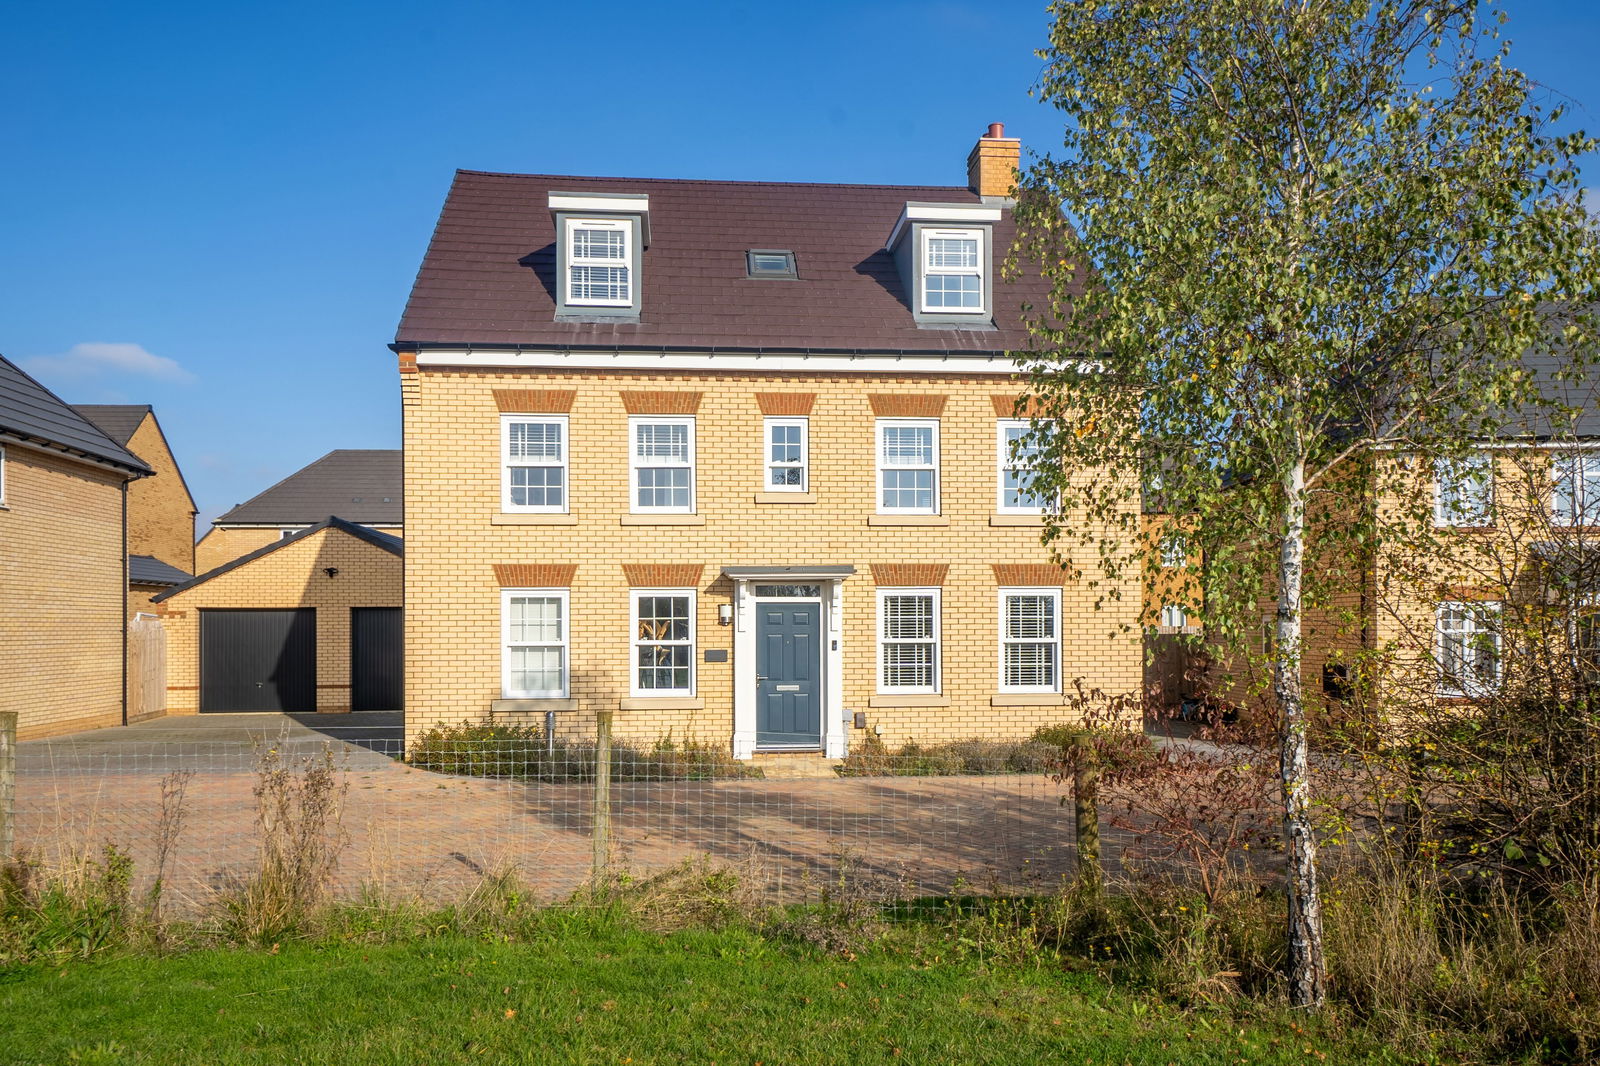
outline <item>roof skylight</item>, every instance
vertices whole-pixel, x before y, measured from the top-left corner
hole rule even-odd
[[[747,254],[747,277],[754,279],[794,279],[798,277],[794,252],[786,250],[749,250]]]

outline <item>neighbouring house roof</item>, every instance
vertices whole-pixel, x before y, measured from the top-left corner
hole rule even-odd
[[[1526,353],[1521,362],[1533,375],[1541,395],[1549,401],[1552,407],[1523,412],[1509,429],[1526,433],[1539,438],[1600,437],[1600,367],[1570,365],[1570,358],[1554,352]]]
[[[317,522],[334,513],[350,522],[380,525],[401,525],[403,517],[403,469],[400,449],[340,449],[329,453],[214,520],[214,525],[266,525],[291,526]]]
[[[126,446],[146,415],[152,412],[151,405],[96,405],[74,404],[73,409],[94,424],[117,443]]]
[[[0,433],[41,448],[68,453],[114,466],[140,476],[152,473],[148,466],[77,411],[10,361],[0,355]]]
[[[1023,350],[1030,345],[1019,314],[1024,303],[1048,307],[1048,285],[1033,273],[1013,285],[1001,281],[995,264],[994,328],[923,328],[914,319],[893,257],[884,247],[908,201],[977,204],[981,198],[966,187],[861,185],[575,177],[457,171],[399,327],[394,347],[503,346],[891,352],[999,352]],[[641,267],[638,321],[555,321],[555,226],[547,201],[549,192],[648,194],[651,237]],[[746,252],[755,248],[794,251],[799,280],[752,280],[747,277]],[[994,259],[1002,261],[1016,234],[1009,208],[993,228]]]
[[[129,585],[174,586],[190,580],[192,575],[187,572],[163,562],[153,556],[141,555],[129,555],[128,560]]]
[[[152,597],[151,602],[160,602],[325,530],[330,528],[348,534],[399,557],[403,557],[404,543],[402,539],[335,516],[328,516],[317,523],[199,575],[187,579],[180,584]]]

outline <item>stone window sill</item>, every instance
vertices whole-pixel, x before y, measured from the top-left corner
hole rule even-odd
[[[1061,693],[1003,693],[992,696],[990,701],[991,707],[1045,707],[1062,706],[1066,703]]]
[[[491,701],[491,713],[534,713],[554,711],[565,712],[578,710],[578,701],[573,698],[508,698]]]
[[[947,515],[902,514],[874,514],[867,517],[868,526],[907,527],[921,526],[926,527],[946,527],[950,525],[950,519]]]
[[[672,514],[627,514],[620,517],[619,521],[621,526],[659,526],[663,525],[702,526],[706,524],[705,516],[697,514]]]
[[[817,497],[814,493],[784,492],[757,492],[754,497],[754,502],[758,504],[814,504],[818,502]]]
[[[491,516],[491,524],[504,526],[521,525],[578,525],[578,516],[568,513],[499,513]]]
[[[950,705],[949,697],[939,694],[880,694],[869,697],[868,707],[945,707]]]
[[[623,711],[668,710],[704,710],[704,699],[696,697],[637,697],[621,698],[618,708]]]

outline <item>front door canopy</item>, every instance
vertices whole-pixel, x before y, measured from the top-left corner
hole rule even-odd
[[[722,575],[734,581],[771,581],[777,583],[790,583],[804,581],[836,581],[851,577],[855,572],[855,566],[847,564],[834,565],[766,566],[727,566],[722,568]]]

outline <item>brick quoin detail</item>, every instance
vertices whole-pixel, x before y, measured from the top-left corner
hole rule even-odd
[[[535,564],[495,563],[493,569],[497,585],[502,588],[541,588],[570,587],[577,569],[577,564]]]
[[[998,586],[1044,586],[1065,584],[1069,578],[1067,572],[1058,566],[1050,564],[991,564]]]
[[[697,414],[703,395],[700,391],[621,391],[620,395],[626,412],[630,415],[692,415]]]
[[[816,397],[816,393],[756,393],[756,399],[763,416],[807,416],[811,413]]]
[[[948,564],[938,563],[894,564],[876,564],[871,564],[874,583],[882,587],[931,587],[944,585],[948,570]]]
[[[398,355],[398,369],[401,374],[414,374],[418,372],[416,352],[400,352]]]
[[[698,587],[704,565],[694,564],[622,564],[622,569],[629,587],[689,588]]]
[[[569,413],[576,395],[576,389],[549,390],[527,389],[494,389],[493,392],[498,410],[503,413]]]
[[[936,418],[941,417],[948,397],[941,394],[912,394],[869,394],[868,399],[874,414],[878,417],[923,418]]]
[[[996,416],[1004,419],[1041,417],[1046,413],[1037,398],[1025,397],[1020,394],[992,394],[991,399]]]

